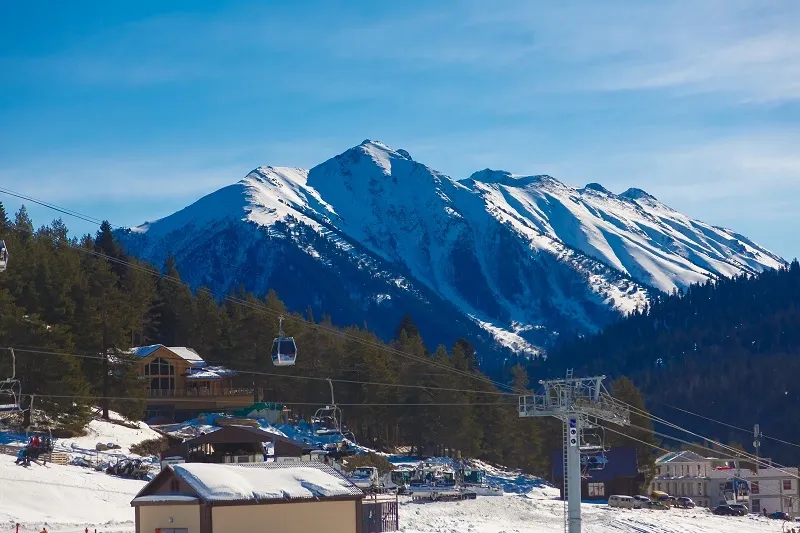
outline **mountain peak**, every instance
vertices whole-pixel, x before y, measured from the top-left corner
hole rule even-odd
[[[618,196],[632,200],[645,199],[653,201],[658,201],[655,197],[643,190],[638,188],[629,188]]]
[[[613,193],[601,185],[601,184],[594,182],[586,184],[583,189],[584,191],[589,190],[602,193],[609,195],[613,195]]]
[[[515,187],[523,187],[533,183],[548,183],[561,184],[557,180],[548,175],[542,175],[526,176],[516,175],[504,170],[495,170],[487,168],[480,171],[475,172],[468,179],[473,181],[490,184],[497,184]]]

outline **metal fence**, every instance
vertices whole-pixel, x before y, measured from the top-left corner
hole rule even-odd
[[[398,500],[396,496],[392,497],[372,495],[365,498],[362,502],[362,517],[363,533],[379,533],[399,531]]]

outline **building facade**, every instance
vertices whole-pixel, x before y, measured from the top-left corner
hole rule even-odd
[[[748,478],[750,486],[750,507],[753,512],[761,511],[765,509],[767,513],[784,512],[793,516],[800,516],[800,500],[798,500],[798,468],[761,468],[756,472],[749,472]]]
[[[798,500],[798,469],[768,467],[755,469],[755,465],[747,464],[743,461],[704,457],[692,451],[682,451],[667,454],[656,460],[656,477],[650,482],[650,492],[663,492],[675,497],[689,497],[699,506],[711,508],[721,505],[739,503],[747,505],[751,512],[785,512],[793,516],[800,516],[800,500]],[[764,459],[765,463],[770,464],[769,459]]]
[[[631,496],[638,495],[644,483],[644,475],[639,472],[635,447],[617,447],[603,452],[602,461],[598,461],[598,467],[584,469],[581,485],[581,499],[589,501],[606,501],[610,495],[624,495]],[[562,451],[560,450],[552,455],[551,460],[553,467],[552,478],[554,483],[560,487],[561,495],[563,499],[563,458]]]
[[[235,388],[233,384],[234,371],[222,367],[208,365],[195,350],[185,347],[169,347],[158,344],[154,345],[134,348],[127,353],[138,359],[137,366],[140,378],[146,382],[148,391],[146,420],[150,422],[181,422],[195,417],[202,412],[225,412],[249,406],[257,399],[254,389]]]
[[[284,533],[307,533],[317,531],[332,533],[364,533],[362,501],[366,495],[344,476],[327,466],[319,463],[267,463],[244,465],[230,465],[194,463],[173,465],[163,470],[138,493],[131,503],[135,510],[135,533],[150,533],[154,531],[179,531],[183,533],[250,533],[254,531],[274,531]]]

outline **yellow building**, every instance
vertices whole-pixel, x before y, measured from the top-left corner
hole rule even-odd
[[[131,503],[135,510],[136,533],[150,533],[156,531],[175,533],[251,533],[255,531],[266,533],[310,533],[320,531],[328,533],[363,533],[362,491],[335,469],[320,463],[254,463],[243,465],[189,463],[168,466],[142,489]]]
[[[169,347],[159,344],[155,345],[132,348],[129,354],[139,359],[138,364],[139,375],[148,384],[147,421],[179,422],[196,417],[200,412],[220,412],[250,406],[256,400],[255,391],[250,388],[241,389],[233,387],[233,378],[235,372],[223,367],[208,365],[195,350],[185,347]]]

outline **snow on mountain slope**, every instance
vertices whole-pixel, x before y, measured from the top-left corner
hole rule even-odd
[[[785,261],[776,255],[727,229],[715,227],[689,218],[673,210],[640,189],[630,189],[619,195],[615,195],[598,184],[589,184],[581,190],[567,186],[548,176],[515,177],[506,172],[487,170],[472,175],[465,183],[485,198],[488,210],[500,218],[512,218],[541,235],[563,243],[628,274],[633,278],[666,292],[720,276],[732,276],[743,272],[754,273],[784,265]]]
[[[636,188],[616,196],[595,183],[578,190],[547,176],[518,177],[502,171],[483,170],[460,182],[415,161],[409,153],[369,140],[311,169],[259,167],[238,183],[224,188],[165,218],[117,234],[129,252],[160,265],[170,250],[175,256],[182,276],[195,286],[206,285],[220,294],[240,285],[260,294],[273,287],[291,308],[328,312],[338,324],[367,323],[386,339],[403,315],[411,312],[429,344],[451,343],[463,335],[488,349],[494,341],[515,351],[537,352],[559,335],[592,332],[617,316],[644,305],[655,288],[666,291],[717,276],[757,271],[782,265],[784,260],[731,231],[690,220]]]

